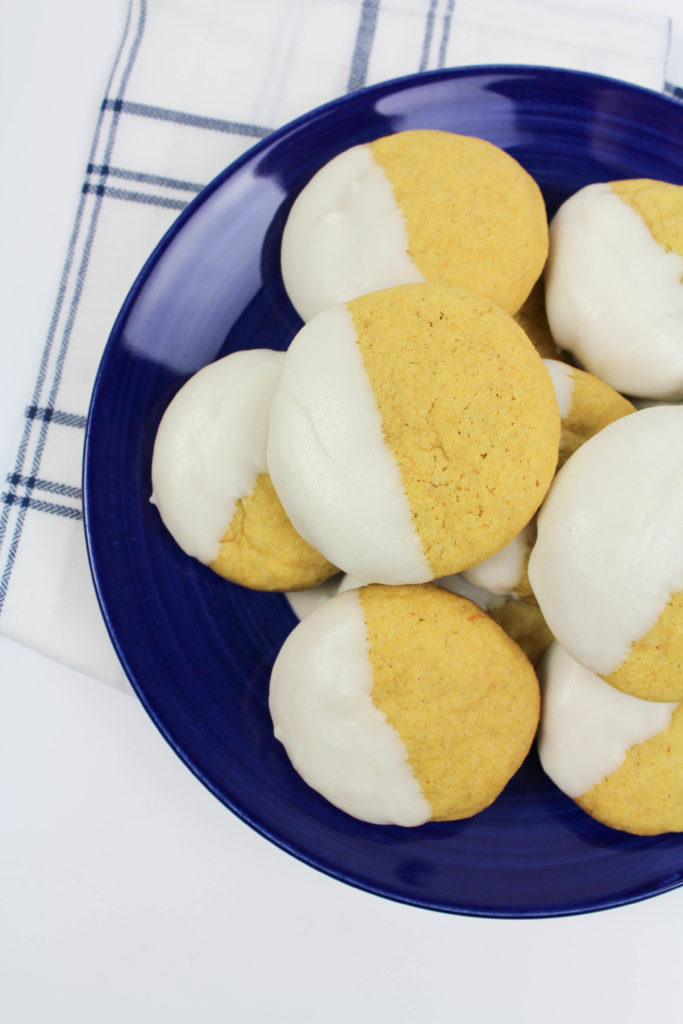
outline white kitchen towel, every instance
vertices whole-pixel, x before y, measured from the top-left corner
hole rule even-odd
[[[432,68],[496,62],[561,66],[606,74],[663,90],[669,28],[667,18],[627,5],[617,14],[589,5],[522,0],[266,0],[131,0],[126,27],[97,123],[47,338],[18,437],[17,459],[7,474],[0,514],[0,629],[7,635],[113,685],[128,688],[101,619],[87,565],[81,510],[81,466],[84,429],[93,380],[107,336],[127,291],[152,248],[187,202],[226,165],[273,129],[321,103],[374,82]]]

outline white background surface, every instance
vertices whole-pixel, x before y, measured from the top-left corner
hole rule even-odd
[[[235,1022],[462,1021],[541,1022],[655,1020],[678,1012],[683,954],[683,889],[631,906],[577,918],[523,922],[457,918],[397,905],[334,882],[273,848],[226,811],[180,764],[135,701],[0,637],[0,709],[1,807],[0,1016],[9,1024],[141,1022]],[[98,107],[123,26],[126,0],[4,0],[0,30],[3,228],[1,294],[0,461],[4,472],[12,460],[54,297]],[[655,4],[675,17],[671,77],[683,85],[680,0]]]

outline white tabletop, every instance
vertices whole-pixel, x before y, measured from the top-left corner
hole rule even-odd
[[[683,888],[630,906],[581,917],[534,921],[494,921],[445,915],[394,904],[331,880],[279,851],[230,814],[186,770],[133,699],[0,637],[0,749],[3,759],[1,860],[4,895],[0,927],[3,1019],[14,1024],[53,1022],[252,1022],[445,1021],[558,1022],[601,1019],[626,1022],[666,1015],[679,1000],[682,953]],[[126,0],[33,0],[4,7],[1,56],[4,157],[1,175],[4,189],[2,297],[4,373],[0,382],[0,460],[9,467],[50,312],[96,112],[123,22]],[[665,0],[657,5],[675,16],[672,68],[683,83],[680,0]]]

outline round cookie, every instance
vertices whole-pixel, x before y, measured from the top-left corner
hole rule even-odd
[[[322,604],[298,625],[284,643],[272,670],[269,700],[276,735],[304,780],[339,808],[358,818],[379,824],[419,825],[428,820],[452,820],[471,816],[493,802],[525,758],[535,735],[539,712],[539,690],[535,672],[519,648],[476,605],[432,584],[417,586],[386,587],[375,585],[346,591]]]
[[[553,382],[561,418],[561,429],[557,470],[561,468],[572,453],[608,424],[636,410],[634,405],[608,385],[591,374],[558,360],[548,358],[543,360]],[[506,547],[485,561],[467,570],[464,574],[470,582],[492,593],[501,595],[508,594],[527,601],[535,601],[527,570],[530,554],[536,539],[536,525],[534,519]]]
[[[683,700],[683,441],[683,406],[660,406],[635,412],[609,425],[579,448],[557,475],[537,519],[538,536],[529,561],[529,578],[536,598],[554,636],[578,662],[626,693],[652,701]]]
[[[434,283],[390,288],[324,311],[306,324],[291,343],[271,409],[267,463],[277,492],[296,529],[332,562],[364,582],[393,584],[424,582],[476,563],[504,546],[532,516],[546,493],[556,465],[560,423],[552,382],[542,361],[521,329],[505,312],[473,293]]]
[[[642,835],[653,835],[672,831],[683,832],[683,711],[680,704],[645,701],[620,692],[580,665],[558,644],[553,644],[539,668],[542,690],[542,709],[538,745],[542,767],[556,785],[589,814],[610,827]]]
[[[550,225],[550,252],[545,275],[547,315],[556,344],[574,354],[582,366],[622,392],[644,398],[683,399],[683,186],[643,179],[589,185],[573,195],[561,206]]]
[[[548,249],[547,217],[539,186],[512,156],[486,140],[435,130],[407,130],[353,147],[335,157],[314,175],[294,202],[283,232],[281,262],[284,285],[296,309],[305,321],[327,307],[398,284],[436,280],[473,289],[514,314],[519,309],[542,272]]]
[[[314,586],[335,573],[336,569],[295,532],[284,511],[267,472],[266,455],[268,408],[283,367],[284,354],[266,349],[236,352],[201,369],[182,386],[164,413],[156,436],[151,469],[153,496],[163,522],[181,548],[229,580],[257,589],[282,590]]]

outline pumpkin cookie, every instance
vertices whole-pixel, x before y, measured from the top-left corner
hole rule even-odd
[[[539,690],[534,670],[517,645],[474,604],[435,585],[393,587],[371,586],[349,590],[327,601],[303,620],[287,638],[272,670],[269,701],[276,737],[283,743],[292,762],[305,781],[339,808],[358,818],[380,824],[419,825],[427,821],[467,818],[491,804],[523,761],[533,740],[539,716]]]
[[[529,561],[528,571],[534,594],[554,636],[578,662],[626,693],[652,701],[683,701],[683,406],[660,406],[634,412],[607,426],[575,452],[557,475],[537,519],[538,536]]]
[[[551,779],[587,813],[613,828],[644,835],[683,831],[683,711],[680,704],[645,701],[620,692],[580,665],[559,644],[554,644],[538,670],[542,685],[542,710],[538,744],[541,764]]]
[[[548,250],[547,217],[539,186],[512,156],[485,140],[436,130],[407,130],[350,148],[327,163],[305,186],[292,207],[283,234],[281,260],[283,280],[291,301],[304,320],[330,306],[397,284],[437,280],[475,290],[515,314],[541,274]]]
[[[473,293],[439,284],[397,286],[324,311],[304,326],[290,345],[271,409],[267,464],[280,499],[297,530],[332,562],[364,582],[395,584],[427,581],[484,560],[511,540],[536,511],[551,481],[557,458],[560,422],[553,386],[543,362],[522,330],[504,311]]]
[[[266,468],[266,439],[270,401],[282,369],[284,354],[266,349],[236,352],[201,369],[182,386],[163,415],[156,437],[152,465],[153,502],[157,505],[162,520],[180,547],[227,579],[259,590],[284,590],[315,586],[337,570],[295,532],[278,499]]]
[[[683,399],[683,186],[643,179],[588,185],[572,196],[559,209],[550,227],[550,253],[545,277],[547,313],[553,336],[560,347],[573,353],[582,366],[624,393],[644,398]]]

